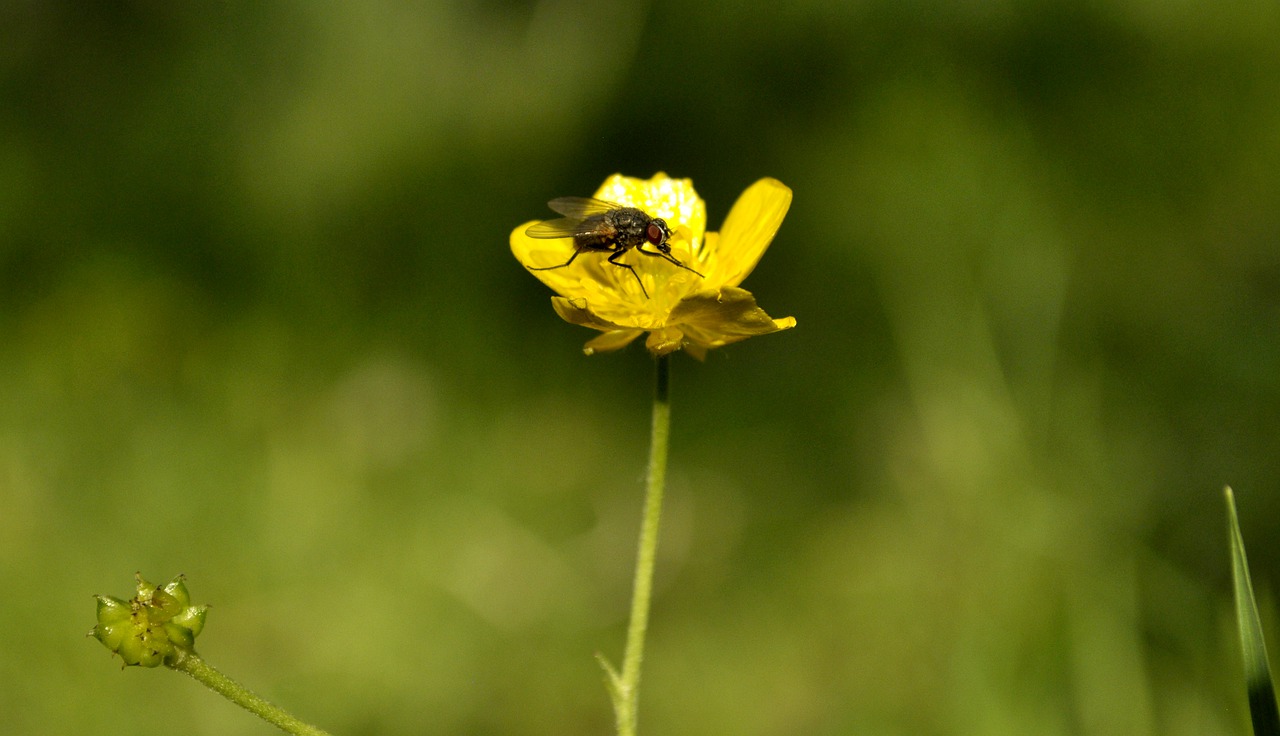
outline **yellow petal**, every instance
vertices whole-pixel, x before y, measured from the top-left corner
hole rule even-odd
[[[718,243],[709,236],[706,247],[708,254],[706,277],[709,283],[718,285],[737,286],[749,275],[773,239],[789,208],[792,198],[792,191],[776,179],[764,178],[751,185],[737,200],[719,232]]]
[[[591,311],[586,300],[576,298],[572,299],[556,296],[552,298],[553,307],[559,316],[569,323],[592,328],[606,332],[623,329],[624,327],[599,317]]]
[[[669,324],[677,325],[688,340],[708,348],[715,348],[753,336],[765,334],[794,327],[796,323],[793,317],[774,319],[758,306],[752,294],[740,288],[728,287],[718,291],[705,291],[685,299],[672,311]]]
[[[629,344],[642,334],[642,330],[629,330],[623,329],[606,332],[587,342],[584,346],[584,353],[590,355],[600,352],[608,352],[620,349]]]

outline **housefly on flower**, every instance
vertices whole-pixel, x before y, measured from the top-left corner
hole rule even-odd
[[[620,257],[631,250],[646,256],[661,258],[702,278],[700,273],[684,264],[671,255],[671,247],[668,242],[672,232],[664,219],[651,217],[640,209],[598,199],[575,197],[564,197],[551,200],[547,205],[562,218],[535,223],[524,231],[530,238],[545,239],[573,238],[574,252],[565,263],[555,266],[539,268],[525,266],[534,271],[559,269],[570,265],[580,254],[592,252],[609,253],[608,262],[632,273],[646,298],[648,293],[633,266],[618,261]],[[646,250],[644,246],[651,246],[654,250]]]

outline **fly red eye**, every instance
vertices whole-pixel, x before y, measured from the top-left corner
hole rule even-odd
[[[660,245],[663,241],[666,234],[664,229],[655,221],[650,223],[646,230],[646,237],[649,242],[654,245]]]

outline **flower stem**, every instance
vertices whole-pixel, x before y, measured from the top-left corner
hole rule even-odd
[[[614,678],[614,702],[618,736],[635,736],[641,666],[648,619],[668,455],[670,416],[669,389],[669,355],[657,358],[656,383],[651,433],[651,444],[643,518],[639,540],[629,626],[621,675]]]
[[[186,674],[236,704],[288,733],[300,736],[330,736],[326,731],[301,721],[286,711],[262,698],[220,672],[207,663],[194,652],[184,654],[168,667]]]

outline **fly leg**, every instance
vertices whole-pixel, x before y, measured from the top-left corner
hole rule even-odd
[[[525,266],[531,271],[552,270],[562,268],[570,265],[583,250],[580,249],[575,251],[565,263],[549,267],[540,267],[538,268]]]
[[[643,250],[642,248],[636,248],[637,251],[647,256],[661,258],[671,263],[676,266],[691,272],[700,277],[705,278],[702,274],[684,264],[666,252],[660,251],[655,252]]]
[[[627,250],[617,250],[607,258],[608,262],[616,266],[629,270],[636,279],[646,299],[650,297],[649,296],[638,274],[633,267],[627,264],[618,262],[616,259],[624,254]]]

